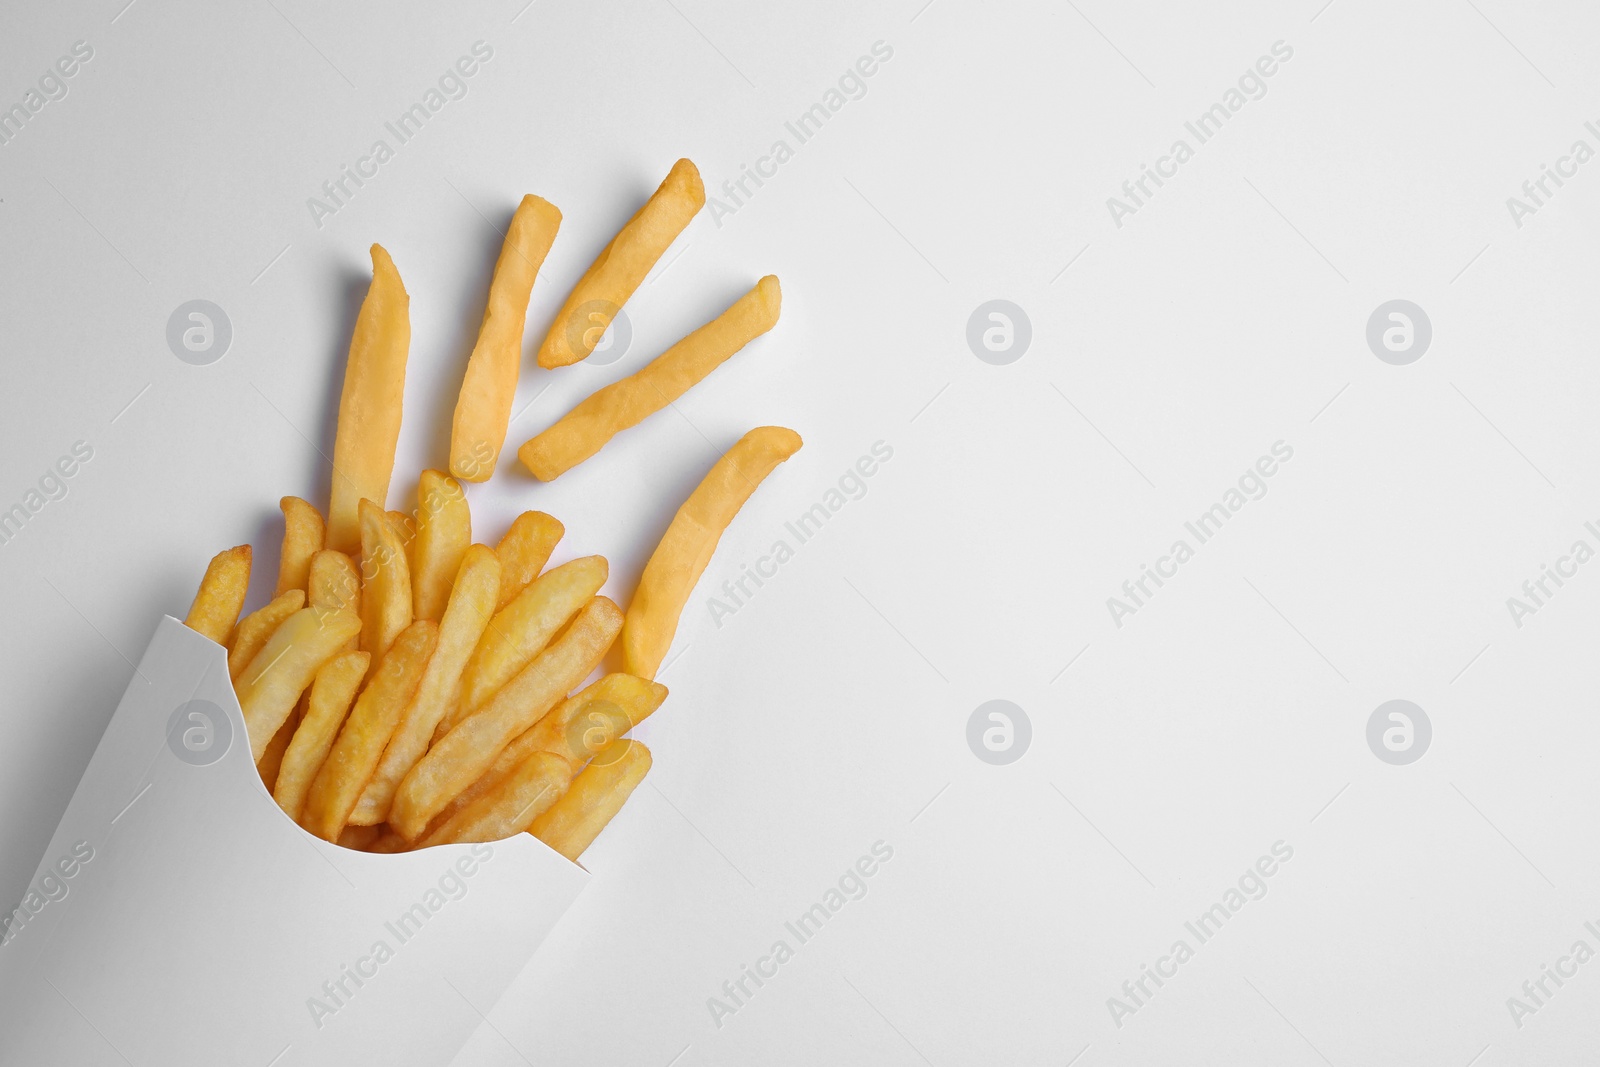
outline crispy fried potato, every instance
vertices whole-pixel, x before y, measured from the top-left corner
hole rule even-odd
[[[446,731],[493,697],[496,692],[540,653],[554,636],[604,585],[608,572],[607,560],[600,556],[589,556],[568,562],[538,577],[509,605],[493,617],[462,673],[459,708],[443,723]]]
[[[561,212],[546,201],[530,194],[524,197],[515,212],[493,272],[488,298],[476,343],[469,359],[453,416],[449,468],[456,477],[473,483],[487,480],[494,471],[506,435],[517,385],[528,302],[539,268],[551,248],[561,221]]]
[[[432,819],[459,793],[482,775],[511,740],[538,720],[552,706],[581,682],[600,662],[621,629],[622,612],[605,597],[595,597],[575,618],[562,636],[501,689],[495,697],[448,732],[415,765],[402,782],[391,805],[389,825],[409,841],[418,838]]]
[[[361,503],[361,572],[362,586],[361,607],[361,648],[373,654],[375,668],[399,633],[413,622],[413,602],[408,560],[398,533],[383,510],[366,499]]]
[[[280,768],[287,749],[300,723],[305,705],[305,698],[303,695],[285,722],[273,736],[257,765],[257,770],[268,792],[272,793],[280,776]]]
[[[498,610],[507,606],[540,573],[564,533],[564,527],[558,520],[542,512],[529,510],[518,516],[495,548],[502,566]]]
[[[346,827],[340,834],[336,843],[341,847],[357,850],[367,851],[383,836],[384,830],[377,826],[356,826],[352,825]]]
[[[218,553],[209,563],[185,621],[187,626],[218,644],[225,644],[234,628],[248,590],[252,553],[251,545],[242,545]]]
[[[437,622],[442,615],[463,557],[471,543],[471,519],[466,494],[456,480],[438,471],[425,470],[419,479],[417,532],[409,553],[413,599],[413,617]]]
[[[336,655],[347,640],[359,633],[360,620],[349,612],[308,607],[297,611],[279,626],[234,684],[247,728],[253,761],[259,761],[271,739],[291,713],[301,693],[307,688],[324,662]]]
[[[360,502],[369,499],[382,507],[386,502],[402,415],[404,387],[410,339],[409,298],[391,258],[380,245],[372,245],[373,280],[358,315],[351,342],[342,389],[334,449],[331,498],[328,515],[326,547],[354,554],[360,544]]]
[[[413,695],[436,644],[438,625],[428,620],[416,620],[401,633],[371,673],[371,679],[356,700],[307,795],[301,823],[308,832],[330,842],[337,840]]]
[[[578,767],[606,751],[622,752],[607,746],[640,723],[662,704],[668,692],[665,686],[620,673],[606,675],[558,705],[512,741],[486,772],[451,802],[430,824],[429,832],[488,791],[506,775],[535,752],[546,751],[562,756]]]
[[[681,158],[648,200],[597,257],[573,289],[555,319],[538,352],[537,363],[546,370],[582,361],[591,353],[613,319],[651,269],[706,201],[703,184],[694,163]]]
[[[405,840],[386,826],[375,827],[381,832],[371,843],[366,846],[365,851],[380,854],[392,854],[407,851],[410,846]]]
[[[414,695],[349,819],[351,823],[369,825],[386,821],[394,793],[403,777],[425,752],[439,723],[455,704],[463,668],[493,615],[501,567],[496,552],[483,545],[472,545],[463,558],[439,626],[438,641]]]
[[[277,804],[295,822],[300,823],[307,793],[330,751],[370,664],[370,654],[358,651],[340,654],[329,660],[317,673],[306,698],[305,714],[288,747],[272,791]]]
[[[362,603],[360,573],[358,567],[348,554],[330,549],[318,553],[313,557],[308,577],[307,606],[349,611],[359,617]],[[342,651],[348,652],[357,651],[359,644],[359,634],[350,640]]]
[[[516,767],[490,790],[432,831],[418,843],[418,847],[455,843],[499,841],[527,829],[531,823],[555,803],[573,780],[574,768],[568,761],[551,753],[539,752],[532,755]]]
[[[326,532],[322,516],[312,504],[298,497],[284,496],[279,503],[284,515],[285,527],[280,558],[280,566],[275,595],[280,595],[292,589],[307,589],[311,561],[315,554],[323,548]]]
[[[240,675],[282,622],[305,605],[306,593],[299,589],[291,589],[281,594],[266,605],[244,617],[237,626],[228,657],[229,677],[236,682]]]
[[[645,567],[628,610],[623,645],[626,672],[652,680],[672,642],[684,604],[709,561],[725,528],[762,480],[803,445],[799,435],[789,429],[768,426],[751,430],[723,456],[679,509]]]
[[[623,739],[617,741],[605,752],[574,778],[567,792],[532,822],[527,831],[574,863],[605,827],[648,772],[652,762],[648,749],[640,742]]]
[[[598,390],[545,430],[522,445],[518,452],[519,459],[536,478],[548,482],[597,453],[615,434],[632,427],[672,403],[754,339],[770,330],[778,321],[782,297],[777,277],[768,275],[713,321],[701,326],[636,373]]]

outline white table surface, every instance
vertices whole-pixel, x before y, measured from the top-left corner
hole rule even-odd
[[[393,507],[425,466],[443,466],[450,413],[504,222],[525,191],[554,201],[566,217],[533,299],[513,447],[596,387],[631,371],[769,271],[784,282],[783,323],[701,387],[554,485],[535,484],[512,463],[470,495],[485,540],[528,506],[566,522],[562,557],[603,551],[624,599],[664,522],[716,455],[753,424],[792,425],[807,443],[755,496],[724,539],[679,629],[667,706],[639,732],[656,754],[648,782],[587,857],[594,882],[456,1062],[461,1067],[546,1063],[715,1064],[1578,1064],[1600,1047],[1600,963],[1587,963],[1517,1018],[1507,1003],[1599,926],[1600,562],[1588,562],[1519,621],[1506,603],[1600,525],[1600,379],[1595,360],[1600,162],[1561,163],[1578,139],[1600,151],[1600,11],[1578,3],[976,4],[959,0],[785,5],[702,0],[418,4],[100,0],[10,7],[0,37],[0,109],[19,102],[81,40],[94,52],[0,151],[0,511],[20,502],[80,440],[94,453],[0,550],[6,640],[0,643],[0,905],[18,900],[137,657],[164,611],[182,615],[208,556],[243,540],[258,544],[258,595],[274,573],[280,494],[324,500],[342,359],[374,240],[391,251],[412,296],[413,344]],[[574,278],[679,156],[694,158],[725,210],[707,207],[628,306],[634,338],[615,364],[539,372],[530,353]],[[493,55],[336,213],[316,221],[307,205],[480,40]],[[220,361],[190,366],[167,348],[167,317],[192,298],[220,305],[234,334]],[[1433,738],[1420,761],[1391,766],[1368,748],[1367,719],[1392,698],[1424,708]],[[1032,724],[1026,755],[996,767],[968,748],[968,717],[989,699],[1014,701]],[[1392,366],[1368,349],[1368,316],[1394,298],[1425,310],[1433,340],[1416,362]],[[968,348],[968,316],[992,298],[1023,308],[1033,340],[1015,363],[991,365]],[[1184,530],[1279,441],[1294,453],[1205,545]],[[881,840],[893,856],[803,945],[787,928]],[[1279,841],[1293,854],[1206,944],[1186,930]],[[880,441],[893,453],[804,545],[785,530]],[[1204,145],[1186,129],[1278,43],[1292,52]],[[892,53],[804,144],[787,128],[874,47]],[[1106,603],[1181,537],[1196,551],[1118,627]],[[783,539],[794,555],[734,613],[714,621],[709,598]],[[1181,137],[1196,151],[1130,215],[1106,204]],[[710,1003],[782,939],[794,955],[720,1018]],[[1183,938],[1195,953],[1138,1005],[1122,989]],[[721,190],[782,139],[793,154],[737,204]],[[1507,207],[1545,164],[1570,172],[1529,214]]]

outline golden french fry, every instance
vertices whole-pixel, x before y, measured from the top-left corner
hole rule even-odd
[[[339,835],[336,843],[341,847],[357,850],[368,851],[383,836],[384,832],[382,828],[377,826],[358,826],[352,825],[346,827]]]
[[[564,757],[578,767],[609,750],[610,743],[630,731],[661,705],[668,693],[666,686],[625,674],[615,673],[606,675],[558,705],[512,741],[479,779],[462,792],[430,824],[430,831],[487,792],[507,774],[535,752],[546,751]]]
[[[609,749],[576,776],[565,794],[532,822],[527,831],[574,863],[605,827],[648,772],[652,761],[648,749],[640,742],[622,738],[610,747],[619,750],[614,755]]]
[[[496,264],[476,344],[469,358],[453,418],[449,468],[456,477],[473,483],[487,480],[494,471],[507,430],[518,379],[524,328],[530,294],[540,267],[554,240],[562,218],[559,210],[540,197],[526,194],[515,212]]]
[[[428,620],[416,620],[401,633],[371,673],[371,679],[356,700],[307,795],[300,823],[308,832],[330,842],[337,840],[417,687],[437,640],[438,625]]]
[[[600,556],[589,556],[568,562],[538,577],[508,606],[493,616],[461,674],[460,706],[445,721],[446,731],[490,699],[497,691],[539,654],[554,636],[604,585],[608,572],[607,560]]]
[[[536,478],[548,482],[597,453],[615,434],[632,427],[673,402],[755,338],[769,331],[778,321],[782,294],[777,277],[768,275],[718,317],[685,337],[636,373],[603,388],[585,399],[557,422],[521,446],[517,456]]]
[[[338,652],[345,642],[360,631],[360,619],[348,612],[308,607],[297,611],[276,628],[272,635],[234,684],[246,725],[253,759],[258,763],[269,741],[291,713],[301,693],[308,687],[320,666]]]
[[[312,558],[323,548],[326,532],[322,516],[312,504],[298,497],[286,496],[279,501],[285,522],[277,584],[275,595],[280,595],[292,589],[306,590]]]
[[[268,792],[272,793],[280,776],[280,769],[285,753],[300,722],[305,702],[303,696],[290,715],[272,738],[257,765],[258,772]]]
[[[596,258],[569,295],[540,346],[537,359],[539,366],[549,369],[577,363],[589,355],[619,311],[658,260],[704,204],[706,196],[699,172],[690,160],[680,159],[648,200]]]
[[[626,672],[652,680],[672,642],[683,606],[711,557],[725,528],[764,478],[803,445],[800,437],[793,430],[769,426],[750,430],[715,465],[679,509],[645,567],[628,610],[623,645]]]
[[[386,502],[402,415],[403,396],[410,337],[409,298],[391,258],[380,245],[372,245],[373,280],[360,309],[352,337],[341,395],[333,458],[332,491],[328,515],[326,547],[353,554],[360,544],[360,502],[368,499],[383,507]]]
[[[396,637],[413,622],[413,602],[408,560],[399,535],[383,510],[369,500],[362,500],[360,512],[361,568],[362,590],[360,610],[361,618],[361,648],[373,654],[375,668]]]
[[[187,626],[218,644],[225,644],[233,630],[248,590],[252,553],[251,545],[242,545],[218,553],[209,563],[185,621]]]
[[[454,843],[499,841],[525,830],[559,798],[573,780],[574,768],[568,761],[551,753],[538,752],[530,756],[481,797],[463,808],[421,840],[417,847]]]
[[[538,511],[527,511],[518,516],[495,548],[502,566],[498,610],[507,606],[540,573],[564,533],[564,526],[553,517]]]
[[[600,662],[621,629],[622,613],[608,598],[596,597],[579,613],[559,639],[502,688],[495,697],[448,732],[418,761],[401,783],[390,809],[389,825],[409,841],[417,838],[433,818],[460,792],[481,776],[511,740],[538,720],[549,708],[578,685]]]
[[[380,826],[374,828],[382,832],[364,849],[370,853],[391,854],[407,851],[410,846],[404,839],[387,827]]]
[[[471,544],[471,519],[466,495],[457,480],[437,471],[425,469],[419,480],[417,533],[409,551],[413,600],[413,617],[437,622],[443,613],[464,555]]]
[[[308,693],[305,714],[286,751],[273,790],[274,798],[284,812],[295,822],[300,822],[307,793],[330,751],[370,664],[370,654],[358,651],[340,654],[329,660],[317,673]]]
[[[492,617],[497,597],[500,563],[494,551],[483,545],[471,545],[462,561],[440,623],[436,649],[430,658],[417,689],[349,819],[351,823],[367,825],[385,822],[398,783],[425,752],[436,728],[455,702],[462,670]]]
[[[308,574],[306,601],[308,606],[336,610],[343,610],[359,615],[361,606],[361,591],[360,572],[350,556],[337,550],[324,550],[313,555]]]
[[[266,605],[244,617],[237,626],[228,658],[230,678],[236,681],[240,675],[282,622],[305,605],[306,593],[299,589],[291,589],[281,594]]]

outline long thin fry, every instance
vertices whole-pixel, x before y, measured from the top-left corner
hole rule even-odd
[[[307,831],[328,841],[336,841],[381,757],[383,751],[417,687],[437,639],[437,625],[429,620],[416,620],[395,640],[388,652],[371,672],[370,680],[357,699],[307,794],[301,822]]]
[[[438,643],[412,699],[349,819],[352,823],[368,825],[385,822],[398,784],[425,752],[439,722],[452,707],[459,689],[462,669],[488,624],[496,601],[500,564],[494,551],[482,545],[472,545],[463,558],[439,626]]]
[[[228,658],[230,678],[236,682],[240,675],[282,622],[305,605],[306,595],[301,589],[291,589],[243,618],[237,626]]]
[[[282,622],[234,684],[246,725],[253,759],[259,761],[267,745],[293,709],[301,693],[308,687],[320,666],[338,652],[347,640],[360,631],[359,618],[347,612],[305,607]]]
[[[313,556],[308,576],[307,606],[347,611],[360,618],[362,600],[360,570],[348,554],[329,549],[317,553]],[[359,644],[359,634],[350,639],[343,651],[348,652],[356,651]]]
[[[323,765],[370,665],[370,655],[365,652],[350,652],[336,656],[319,669],[308,694],[306,712],[285,753],[273,790],[274,798],[285,813],[299,823],[310,786]]]
[[[409,566],[399,535],[383,510],[370,501],[362,500],[361,505],[362,595],[361,600],[361,648],[373,654],[375,661],[381,660],[394,640],[413,621],[413,603]]]
[[[219,552],[209,563],[185,621],[186,625],[219,644],[226,643],[235,626],[248,589],[252,554],[251,545],[242,545]]]
[[[574,863],[605,827],[648,772],[652,762],[648,749],[640,742],[624,739],[613,743],[621,752],[605,752],[574,778],[567,792],[532,823],[528,831]]]
[[[723,531],[762,480],[803,445],[799,435],[788,429],[770,426],[753,429],[723,455],[679,509],[645,567],[629,607],[623,641],[626,672],[652,680],[672,642],[684,604],[712,556]]]
[[[326,547],[354,553],[360,542],[359,506],[362,500],[370,500],[382,507],[386,502],[401,421],[405,378],[410,339],[409,298],[390,255],[378,244],[371,247],[373,279],[357,318],[345,370],[334,449],[331,499],[328,515]]]
[[[273,791],[280,775],[281,764],[287,749],[299,725],[306,699],[302,696],[295,708],[269,742],[257,766],[258,772],[269,794]]]
[[[425,470],[419,479],[417,532],[409,553],[413,599],[413,617],[437,621],[443,613],[463,557],[471,543],[471,517],[465,493],[456,480],[438,471]]]
[[[295,496],[286,496],[279,500],[285,523],[276,590],[276,596],[293,589],[306,590],[312,558],[323,548],[326,536],[325,523],[319,511],[309,502]]]
[[[771,330],[780,317],[781,293],[778,278],[769,275],[712,321],[695,330],[636,373],[598,390],[518,450],[519,459],[538,480],[550,481],[598,452],[615,434],[632,427],[673,402],[755,338]]]
[[[540,197],[526,194],[515,211],[496,264],[476,344],[469,358],[453,417],[449,464],[451,473],[465,481],[482,482],[493,474],[506,434],[517,384],[528,304],[537,273],[555,238],[561,219],[560,211]]]
[[[542,512],[529,510],[519,515],[495,548],[502,567],[498,610],[507,606],[541,572],[564,533],[564,527],[558,520]]]
[[[500,690],[495,697],[440,739],[405,777],[394,797],[389,820],[391,827],[409,840],[414,840],[452,799],[484,773],[507,744],[583,680],[600,662],[621,629],[622,612],[605,597],[595,597],[575,618],[561,637]]]
[[[502,840],[526,829],[561,796],[573,779],[574,768],[567,760],[553,754],[540,752],[532,755],[486,793],[462,809],[419,842],[418,848],[450,843],[487,842]]]
[[[579,362],[590,354],[612,321],[663,253],[679,235],[706,201],[703,184],[696,166],[686,158],[677,161],[659,187],[597,257],[570,293],[541,345],[537,359],[539,366],[549,369]]]

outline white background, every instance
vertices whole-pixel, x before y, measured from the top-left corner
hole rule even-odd
[[[411,294],[413,339],[394,508],[424,466],[444,466],[449,417],[504,224],[525,191],[551,199],[566,217],[533,299],[512,448],[596,387],[631,371],[771,271],[784,285],[783,323],[696,390],[552,486],[511,463],[471,494],[480,537],[492,543],[517,511],[538,506],[567,523],[559,558],[603,551],[624,600],[656,536],[714,457],[753,424],[792,425],[807,443],[755,496],[724,539],[679,630],[665,708],[640,731],[656,755],[651,777],[587,857],[593,883],[457,1062],[462,1067],[539,1063],[1256,1064],[1578,1064],[1600,1049],[1600,963],[1589,963],[1518,1027],[1505,1003],[1600,921],[1596,700],[1600,564],[1590,564],[1518,628],[1505,602],[1600,519],[1600,377],[1594,367],[1600,162],[1584,167],[1518,228],[1505,202],[1600,120],[1600,13],[1581,5],[1473,0],[1202,4],[734,3],[723,0],[342,5],[111,0],[11,7],[0,37],[0,106],[8,107],[80,39],[95,55],[0,153],[0,509],[17,502],[80,439],[95,456],[0,552],[6,640],[0,644],[0,904],[17,900],[158,618],[184,612],[207,557],[228,544],[256,543],[258,595],[273,581],[280,494],[324,500],[342,358],[376,240],[391,251]],[[543,373],[530,355],[568,286],[680,155],[698,162],[711,195],[783,137],[796,154],[731,215],[703,211],[628,306],[635,337],[620,362]],[[1294,457],[1145,607],[1116,627],[1105,604],[1279,440]],[[894,456],[746,606],[716,626],[705,603],[880,440]],[[1279,40],[1294,56],[1144,207],[1117,227],[1105,204]],[[494,56],[336,215],[314,224],[307,202],[480,39]],[[880,839],[894,858],[747,1003],[717,1025],[707,1004]],[[1294,856],[1138,1013],[1114,1023],[1108,1004],[1279,840]],[[235,338],[215,365],[182,364],[164,342],[168,314],[194,297],[225,308]],[[1367,316],[1395,297],[1425,308],[1435,336],[1420,362],[1391,367],[1366,347]],[[1419,763],[1390,767],[1366,746],[1367,717],[1393,697],[1425,708],[1435,736]],[[967,348],[967,316],[994,297],[1026,309],[1034,340],[1018,362],[992,367]],[[1026,709],[1032,747],[1009,767],[983,764],[966,745],[968,715],[996,697]],[[893,55],[806,145],[784,129],[881,40]]]

